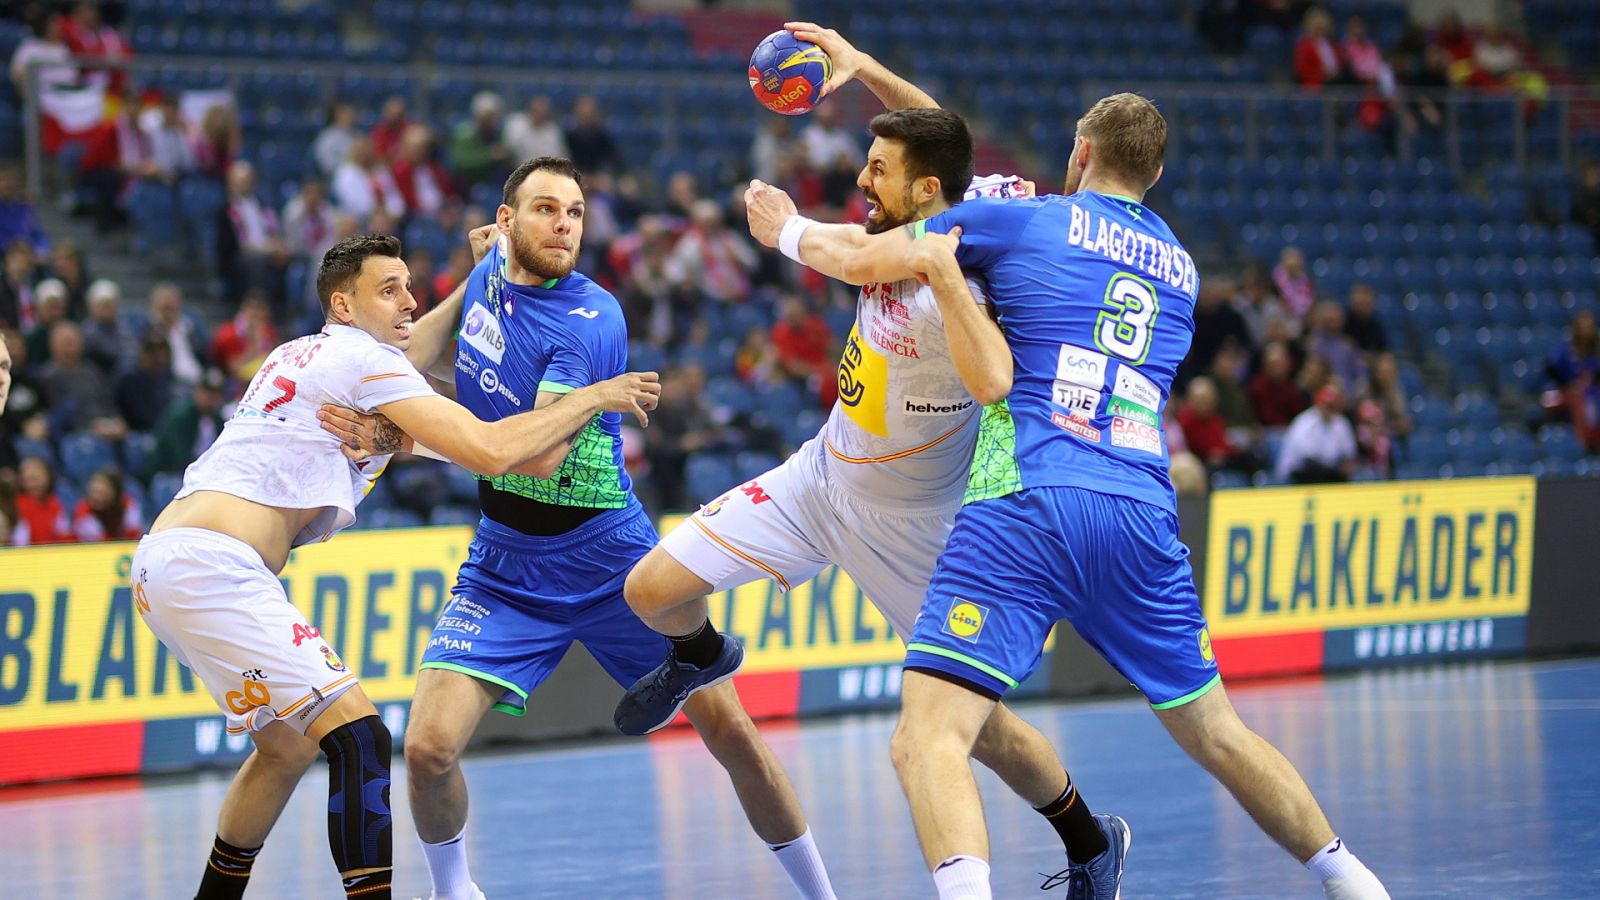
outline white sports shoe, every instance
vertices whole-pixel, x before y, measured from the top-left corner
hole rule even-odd
[[[1374,873],[1366,868],[1357,873],[1327,880],[1323,884],[1326,900],[1391,900],[1390,895]]]

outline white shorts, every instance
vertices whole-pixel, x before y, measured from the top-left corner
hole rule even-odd
[[[195,671],[226,716],[229,733],[257,732],[274,721],[283,721],[303,734],[319,714],[358,680],[288,599],[280,582],[251,547],[232,537],[202,528],[175,528],[142,538],[132,558],[132,578],[135,603],[148,626],[176,657]]]
[[[711,501],[663,538],[659,546],[717,592],[768,577],[786,591],[809,580],[830,564],[837,564],[876,606],[903,641],[910,637],[938,558],[948,540],[960,497],[933,510],[892,510],[828,483],[820,443],[814,439],[777,467]]]

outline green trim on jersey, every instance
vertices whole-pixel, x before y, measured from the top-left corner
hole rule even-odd
[[[1193,702],[1210,691],[1222,682],[1220,672],[1206,682],[1203,686],[1180,697],[1173,700],[1157,704],[1151,704],[1152,710],[1163,710],[1175,708]]]
[[[1023,489],[1016,457],[1016,429],[1006,400],[1001,400],[984,408],[981,414],[979,430],[963,505],[1005,496]]]
[[[540,381],[537,387],[537,393],[567,394],[573,392],[577,388],[567,385],[549,381]]]
[[[496,478],[479,477],[497,489],[551,505],[595,509],[616,509],[628,506],[629,492],[621,488],[621,473],[614,463],[613,438],[598,427],[598,418],[589,422],[579,434],[571,450],[551,478],[543,479],[512,473]]]
[[[518,707],[498,700],[492,705],[491,709],[519,717],[525,715],[528,694],[518,686],[493,675],[455,663],[439,661],[429,661],[420,664],[419,669],[436,669],[455,672],[502,687],[520,696],[524,702],[524,707]]]
[[[978,670],[995,678],[1011,688],[1019,687],[1019,682],[1000,670],[982,661],[972,657],[940,646],[917,642],[913,642],[907,646],[906,650],[922,652],[960,662]]]

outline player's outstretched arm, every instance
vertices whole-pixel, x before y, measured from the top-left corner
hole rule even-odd
[[[974,294],[970,283],[960,268],[955,253],[961,231],[957,226],[947,234],[927,233],[911,243],[906,256],[907,264],[917,272],[917,278],[932,288],[939,306],[953,363],[965,387],[979,403],[986,406],[1005,398],[1010,393],[1013,377],[1013,359],[1003,334]]]
[[[633,413],[643,425],[648,425],[648,411],[657,407],[660,391],[659,375],[653,372],[629,373],[571,392],[563,402],[493,422],[484,422],[457,403],[436,395],[411,398],[386,404],[377,409],[412,440],[477,473],[495,477],[505,475],[569,441],[571,435],[581,430],[596,415],[603,412]],[[327,428],[325,413],[318,413]]]
[[[784,25],[796,38],[814,43],[827,53],[832,62],[833,74],[824,85],[819,98],[825,98],[853,79],[860,80],[890,110],[913,108],[938,108],[939,104],[924,91],[889,70],[871,56],[857,49],[836,31],[808,22],[789,22]]]
[[[445,301],[421,317],[413,326],[410,344],[405,352],[407,358],[417,370],[443,380],[453,380],[453,348],[467,281],[463,280]],[[468,237],[475,264],[481,261],[494,241],[497,226],[493,223],[470,230]]]
[[[916,273],[907,266],[905,256],[911,240],[909,226],[870,236],[861,225],[824,224],[799,216],[793,200],[780,189],[754,179],[744,195],[751,235],[765,246],[779,249],[787,256],[823,274],[853,285],[893,281],[914,277]]]

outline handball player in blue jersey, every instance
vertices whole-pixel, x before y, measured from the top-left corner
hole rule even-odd
[[[674,643],[643,625],[622,598],[625,576],[657,543],[656,531],[632,490],[621,454],[620,415],[598,415],[556,448],[509,475],[478,480],[482,519],[423,657],[405,741],[412,812],[438,900],[472,900],[483,895],[470,878],[464,842],[469,796],[458,758],[484,715],[492,709],[522,716],[528,696],[553,671],[573,641],[579,641],[611,676],[626,687],[658,667]],[[418,367],[454,379],[457,401],[489,422],[558,402],[575,390],[623,373],[628,339],[620,305],[608,291],[574,269],[582,237],[584,202],[580,173],[565,158],[539,157],[523,164],[508,177],[490,248],[464,285],[458,331],[412,352]],[[683,710],[729,775],[755,832],[773,848],[803,897],[824,900],[834,895],[785,769],[756,731],[728,679],[743,658],[738,643],[709,630],[682,638],[678,654],[700,650],[712,686],[692,697]],[[367,450],[371,423],[351,416],[331,416],[328,430]],[[427,451],[408,443],[403,451]]]
[[[1006,201],[975,200],[893,232],[870,236],[857,226],[822,225],[800,218],[786,195],[756,181],[746,195],[753,235],[819,271],[855,283],[920,277],[942,292],[956,289],[964,269],[984,274],[1011,359],[1008,415],[986,416],[963,507],[928,590],[908,648],[893,756],[940,898],[989,898],[987,833],[967,756],[1000,697],[1034,670],[1051,625],[1061,617],[1139,689],[1178,743],[1224,785],[1267,833],[1319,877],[1329,898],[1388,898],[1380,882],[1339,840],[1303,779],[1280,753],[1241,722],[1221,685],[1178,524],[1160,421],[1174,374],[1191,345],[1198,275],[1192,260],[1163,221],[1141,200],[1161,174],[1167,124],[1149,100],[1127,93],[1102,99],[1079,122],[1062,196]]]

